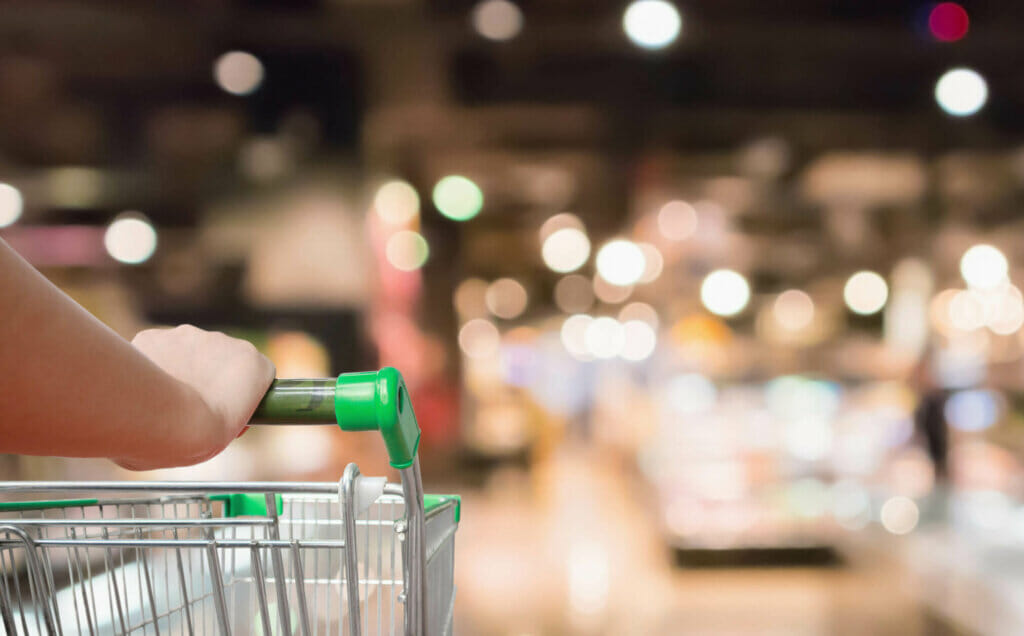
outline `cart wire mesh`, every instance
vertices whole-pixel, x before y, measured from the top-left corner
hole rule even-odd
[[[0,621],[6,634],[351,634],[452,633],[454,536],[457,525],[457,503],[451,499],[429,509],[424,519],[425,571],[421,581],[426,619],[421,628],[405,621],[410,553],[405,501],[401,485],[387,484],[376,497],[366,502],[335,484],[262,484],[264,495],[220,495],[207,492],[160,492],[167,483],[134,487],[130,495],[9,505],[0,515]],[[235,485],[253,491],[254,484],[218,484],[220,492]],[[345,476],[362,479],[352,464]]]

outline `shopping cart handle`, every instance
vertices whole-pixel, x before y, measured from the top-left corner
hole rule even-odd
[[[335,379],[279,379],[274,381],[253,415],[250,424],[337,424],[346,431],[379,430],[384,440],[392,466],[399,469],[411,466],[417,453],[420,431],[403,378],[396,369],[388,367],[374,372],[344,373]]]

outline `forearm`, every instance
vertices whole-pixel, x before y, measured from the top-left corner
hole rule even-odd
[[[51,284],[0,240],[0,361],[0,452],[85,457],[128,457],[150,447],[158,447],[187,456],[197,434],[201,436],[208,413],[205,403],[193,389],[169,375]]]

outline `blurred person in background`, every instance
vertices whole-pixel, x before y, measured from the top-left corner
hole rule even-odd
[[[215,456],[240,435],[275,375],[274,365],[248,342],[185,325],[173,329],[140,331],[129,344],[58,289],[0,239],[0,453],[77,457],[107,457],[126,468],[139,470],[195,464]]]
[[[926,450],[933,465],[935,482],[936,487],[941,488],[947,485],[949,478],[949,432],[944,411],[949,392],[938,383],[933,370],[935,353],[933,347],[928,347],[912,370],[909,383],[919,397],[914,413],[915,429],[922,439]]]
[[[951,392],[942,386],[936,374],[936,348],[931,345],[926,348],[911,371],[907,382],[917,395],[918,400],[913,412],[915,435],[927,453],[932,465],[934,478],[933,487],[927,496],[917,502],[923,523],[944,523],[949,517],[949,501],[951,478],[949,465],[950,447],[950,432],[945,413],[945,408]]]

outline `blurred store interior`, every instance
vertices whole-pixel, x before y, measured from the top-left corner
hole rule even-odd
[[[44,1],[5,4],[0,12],[0,237],[125,338],[148,326],[189,323],[250,339],[275,362],[280,377],[318,377],[391,365],[404,372],[422,428],[426,490],[464,494],[457,545],[456,633],[511,636],[559,634],[1007,634],[1024,632],[1024,301],[1016,283],[1024,280],[1024,11],[1014,2],[894,0],[634,0],[189,0],[136,3]],[[371,474],[389,470],[378,440],[328,428],[256,429],[203,466],[145,474],[128,473],[105,461],[2,457],[3,478],[337,479],[349,460]]]

